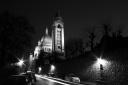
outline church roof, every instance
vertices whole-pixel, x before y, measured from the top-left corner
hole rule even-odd
[[[41,39],[43,40],[41,40],[43,45],[47,45],[52,44],[52,38],[48,33],[48,28],[46,26],[45,36]]]

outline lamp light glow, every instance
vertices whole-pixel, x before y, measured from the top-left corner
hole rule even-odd
[[[21,66],[24,65],[24,60],[23,59],[19,59],[19,63],[18,61],[17,64],[19,67],[23,67]]]
[[[100,65],[106,66],[108,62],[107,60],[103,59],[100,57],[101,58],[97,58],[96,64],[99,66]]]
[[[98,58],[97,62],[100,64],[104,65],[106,61],[101,58]]]
[[[55,66],[53,65],[51,65],[51,70],[50,68],[51,72],[53,72],[55,71]]]

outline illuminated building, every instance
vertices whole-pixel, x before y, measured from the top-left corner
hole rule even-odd
[[[52,29],[52,37],[53,41],[52,39],[53,43],[52,41],[53,44],[52,47],[54,52],[64,53],[64,24],[62,18],[60,16],[56,16],[58,17],[55,17],[55,21],[53,22]]]
[[[56,17],[55,16],[53,22],[51,26],[49,26],[49,29],[46,27],[45,35],[41,38],[42,39],[38,41],[38,45],[35,47],[34,54],[34,59],[42,59],[40,60],[44,63],[44,67],[45,69],[44,71],[46,70],[46,74],[48,72],[49,64],[51,63],[55,63],[56,61],[66,59],[65,57],[64,44],[64,25],[62,17],[61,18],[58,14]],[[32,67],[34,67],[36,63],[34,63],[33,62]]]
[[[52,38],[48,33],[48,28],[46,28],[46,33],[44,37],[43,36],[42,49],[45,53],[46,52],[51,53],[52,51]]]
[[[49,32],[47,27],[46,30],[45,34],[42,38],[41,41],[38,42],[38,45],[41,46],[41,50],[43,50],[43,52],[49,53],[53,53],[53,52],[57,53],[64,54],[64,25],[62,17],[61,17],[57,15],[54,19],[53,23],[50,29],[51,29],[51,33],[49,36]]]

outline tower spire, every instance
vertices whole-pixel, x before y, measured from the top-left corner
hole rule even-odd
[[[61,15],[60,10],[56,10],[58,11],[55,13],[54,19],[57,20],[62,20],[62,19]]]
[[[60,11],[59,9],[56,13],[55,17],[60,17]]]

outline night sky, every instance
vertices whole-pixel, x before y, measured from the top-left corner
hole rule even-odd
[[[103,21],[111,19],[113,24],[115,28],[119,25],[122,24],[126,26],[125,30],[126,29],[127,30],[128,26],[127,27],[128,21],[128,4],[127,2],[123,2],[123,0],[83,0],[83,2],[80,2],[80,0],[77,1],[79,2],[75,2],[75,0],[69,1],[70,0],[65,1],[59,0],[37,0],[3,0],[1,1],[0,2],[0,8],[1,12],[5,10],[9,10],[9,11],[18,15],[22,15],[27,17],[32,25],[35,26],[36,30],[36,33],[34,37],[34,43],[38,41],[42,36],[45,28],[46,28],[46,26],[50,27],[51,22],[52,24],[53,17],[57,11],[59,9],[64,20],[65,26],[65,35],[66,39],[70,38],[71,37],[77,37],[86,38],[86,27],[89,25],[95,25],[103,23]],[[123,32],[124,35],[128,34],[126,30],[124,34]]]

